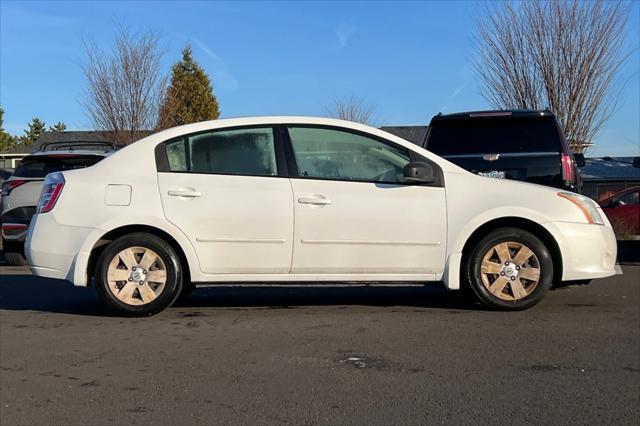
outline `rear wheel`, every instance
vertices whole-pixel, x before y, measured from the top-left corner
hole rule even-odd
[[[466,260],[466,276],[469,286],[480,302],[491,308],[505,310],[521,310],[529,308],[539,302],[544,296],[552,285],[553,273],[553,263],[547,247],[534,235],[524,230],[513,228],[500,228],[493,231],[477,243]]]
[[[182,273],[179,260],[174,250],[163,240],[153,235],[144,233],[134,233],[115,240],[103,250],[98,260],[96,276],[96,289],[103,302],[110,308],[121,314],[136,316],[152,315],[168,307],[176,300],[182,289]]]

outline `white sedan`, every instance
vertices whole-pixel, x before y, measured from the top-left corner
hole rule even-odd
[[[88,169],[48,174],[36,217],[31,221],[25,250],[34,275],[68,280],[77,286],[94,285],[105,304],[126,315],[149,315],[162,310],[196,286],[232,283],[320,283],[324,282],[407,283],[443,282],[448,289],[467,289],[491,309],[522,310],[539,302],[554,282],[588,280],[615,274],[616,242],[612,228],[596,203],[589,198],[547,187],[474,175],[411,143],[383,131],[360,124],[323,118],[293,117],[266,117],[208,121],[169,129],[140,140]]]

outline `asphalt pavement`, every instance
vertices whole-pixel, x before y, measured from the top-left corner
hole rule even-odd
[[[422,287],[346,287],[206,288],[197,290],[190,298],[154,317],[132,319],[111,316],[101,307],[92,289],[74,288],[68,283],[32,277],[22,268],[0,267],[0,421],[1,425],[43,424],[78,425],[153,424],[290,425],[503,424],[635,424],[640,416],[640,266],[622,266],[624,273],[586,286],[556,289],[532,310],[514,313],[492,312],[467,304],[460,296],[433,285]]]

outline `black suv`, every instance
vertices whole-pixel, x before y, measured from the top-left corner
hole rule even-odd
[[[584,157],[580,154],[572,154],[553,113],[549,111],[521,110],[511,111],[484,111],[457,113],[444,115],[438,114],[432,118],[422,144],[428,150],[476,174],[493,177],[519,180],[579,192],[581,185],[581,179],[577,168],[584,166]]]

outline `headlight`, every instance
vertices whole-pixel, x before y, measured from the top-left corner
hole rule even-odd
[[[575,193],[567,192],[558,192],[557,195],[570,201],[576,205],[580,209],[587,219],[588,223],[595,224],[604,225],[603,219],[600,213],[597,208],[597,204],[593,200],[589,198]]]

